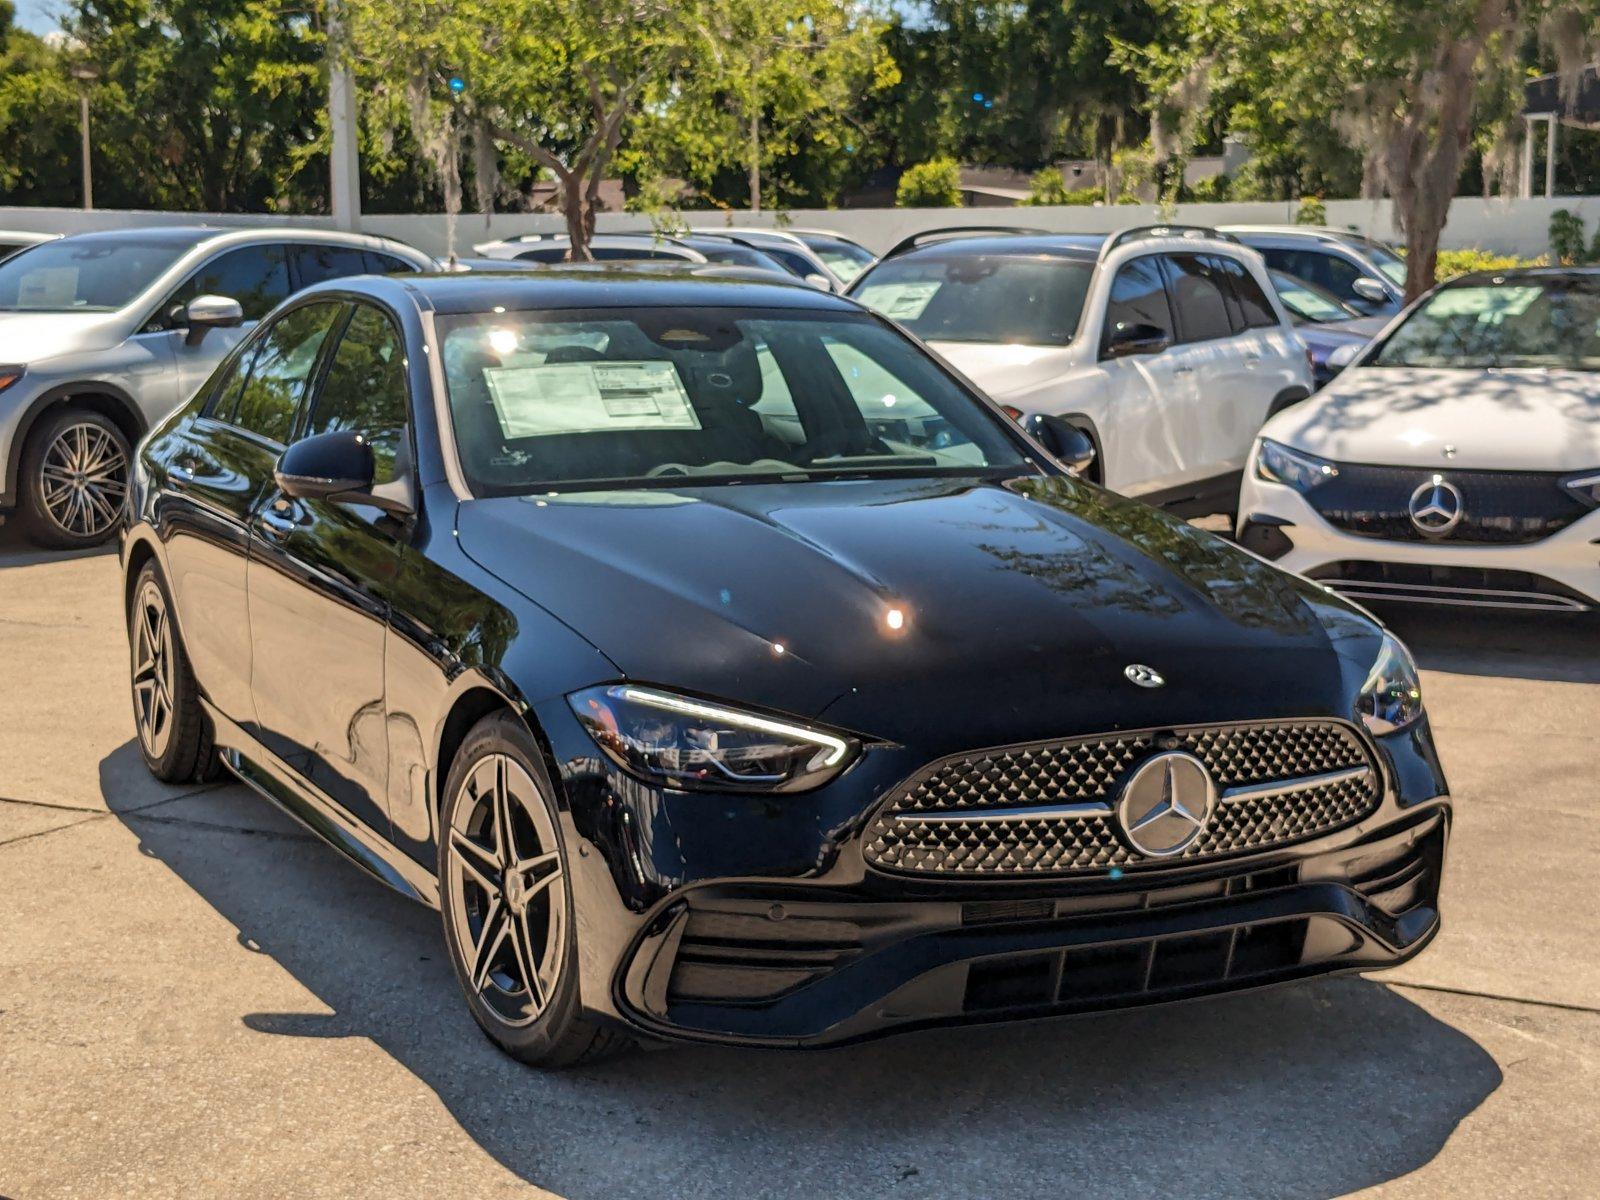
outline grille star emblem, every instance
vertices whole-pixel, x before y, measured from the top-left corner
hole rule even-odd
[[[1215,784],[1201,760],[1185,752],[1170,752],[1147,759],[1128,779],[1116,804],[1116,815],[1128,846],[1143,856],[1158,858],[1180,854],[1203,836],[1218,798]]]

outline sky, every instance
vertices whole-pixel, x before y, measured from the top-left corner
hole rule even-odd
[[[40,34],[59,28],[59,22],[54,14],[59,10],[55,0],[14,0],[16,8],[16,25]]]

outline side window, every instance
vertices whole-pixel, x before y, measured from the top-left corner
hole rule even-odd
[[[322,347],[343,305],[335,303],[318,303],[294,309],[275,322],[258,343],[253,365],[230,418],[233,424],[276,442],[287,442],[293,429],[296,412]]]
[[[1354,281],[1364,274],[1358,267],[1339,256],[1319,251],[1296,251],[1273,251],[1267,261],[1274,267],[1318,285],[1341,300],[1358,303],[1365,309],[1367,303],[1357,296],[1353,288]]]
[[[284,249],[281,245],[242,246],[226,252],[201,267],[176,292],[166,307],[169,312],[174,305],[184,306],[199,295],[213,294],[234,298],[241,304],[245,321],[258,320],[289,294],[289,280]]]
[[[1242,262],[1231,258],[1219,257],[1214,259],[1230,284],[1233,295],[1237,301],[1245,326],[1250,328],[1273,327],[1278,326],[1278,319],[1268,299],[1253,275]]]
[[[365,251],[363,253],[366,273],[388,275],[410,273],[416,273],[419,269],[408,261],[389,254],[373,251]]]
[[[290,246],[289,251],[295,265],[299,287],[308,287],[316,283],[367,273],[368,269],[363,251],[359,248],[328,244],[304,244]]]
[[[1184,342],[1197,342],[1232,336],[1234,330],[1221,280],[1204,259],[1195,255],[1180,254],[1167,257],[1168,268],[1171,273],[1173,301]]]
[[[405,356],[403,338],[390,320],[373,305],[359,304],[338,343],[315,400],[306,432],[307,436],[342,430],[360,432],[374,448],[376,482],[381,484],[394,479],[395,464],[405,440],[408,415]]]
[[[564,246],[548,246],[519,252],[515,257],[520,260],[549,263],[560,262],[565,258],[566,250]]]
[[[225,422],[231,421],[238,404],[239,397],[247,381],[258,350],[257,343],[251,342],[243,347],[230,366],[215,383],[205,409],[206,415]]]
[[[1156,256],[1145,256],[1131,260],[1119,268],[1112,284],[1107,310],[1104,346],[1114,332],[1140,324],[1151,326],[1160,330],[1171,340],[1175,340],[1173,319],[1165,286]]]

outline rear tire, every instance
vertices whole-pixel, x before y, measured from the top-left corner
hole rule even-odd
[[[69,406],[43,420],[29,435],[22,454],[18,490],[21,523],[27,536],[37,545],[58,549],[87,549],[104,543],[117,531],[126,501],[131,459],[131,444],[118,426],[100,412]]]
[[[203,711],[196,683],[172,618],[172,603],[154,561],[146,563],[137,577],[128,614],[131,687],[137,738],[141,753],[151,773],[166,783],[202,782],[215,777],[217,764],[210,724]]]
[[[600,1058],[631,1043],[626,1035],[586,1019],[578,1000],[576,927],[558,809],[541,753],[526,726],[509,711],[486,717],[470,730],[453,759],[446,781],[438,851],[441,911],[450,960],[473,1016],[486,1035],[506,1053],[534,1067],[561,1068]]]

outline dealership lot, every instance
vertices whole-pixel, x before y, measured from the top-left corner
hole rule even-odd
[[[0,768],[0,1196],[216,1195],[902,1196],[1120,1195],[1333,1196],[1375,1187],[1396,1195],[1592,1196],[1600,1149],[1583,1131],[1600,1126],[1600,826],[1592,763],[1600,710],[1600,628],[1592,621],[1409,612],[1390,615],[1424,666],[1428,703],[1458,805],[1440,942],[1397,972],[1112,1017],[918,1035],[814,1055],[675,1048],[552,1077],[529,1071],[491,1049],[461,1008],[434,917],[365,878],[239,785],[165,789],[146,774],[132,740],[116,557],[42,555],[0,529],[0,668],[7,682]]]

